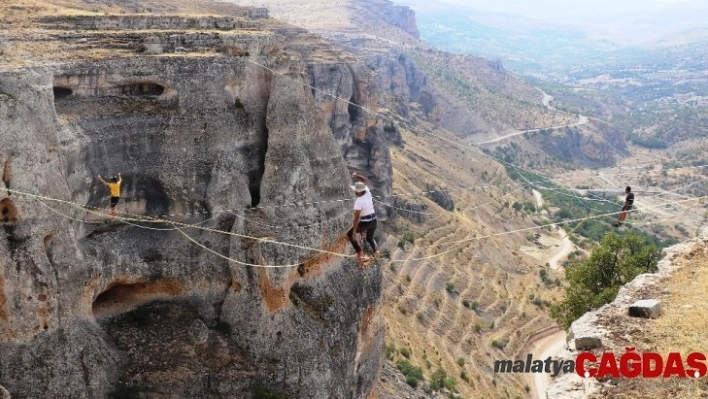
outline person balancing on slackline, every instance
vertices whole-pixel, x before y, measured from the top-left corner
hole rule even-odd
[[[122,177],[120,172],[117,177],[111,177],[110,182],[106,182],[99,174],[98,178],[105,186],[109,188],[111,196],[111,201],[110,203],[111,215],[114,220],[116,216],[115,208],[118,203],[120,199],[120,189],[122,181]]]
[[[372,259],[363,258],[363,251],[355,235],[361,233],[366,233],[366,242],[368,242],[374,252],[376,259],[380,254],[376,243],[374,239],[374,234],[377,227],[376,215],[370,190],[366,184],[367,180],[364,176],[356,173],[352,173],[352,177],[358,181],[352,186],[350,186],[357,196],[353,206],[354,213],[353,217],[352,228],[347,232],[347,236],[356,252],[359,263],[359,269],[363,270],[365,264]]]
[[[620,227],[625,220],[627,216],[628,211],[632,209],[634,198],[634,193],[631,192],[631,187],[627,186],[625,191],[626,195],[625,202],[617,222],[612,226],[616,227]]]

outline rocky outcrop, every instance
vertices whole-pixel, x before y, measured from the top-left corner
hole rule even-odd
[[[391,206],[387,207],[393,215],[400,215],[401,217],[421,223],[425,220],[427,205],[425,204],[399,197],[396,197],[385,201],[387,204],[391,202]]]
[[[404,69],[396,61],[382,57],[371,58],[364,64],[328,63],[309,64],[309,72],[313,93],[325,115],[329,126],[349,167],[369,175],[374,195],[390,195],[392,184],[392,168],[389,145],[402,145],[400,134],[392,119],[381,114],[380,108],[384,97],[394,92],[401,96],[411,96]],[[386,74],[372,74],[371,69],[379,70],[380,65],[391,61],[393,72]],[[385,207],[376,204],[378,213],[385,219],[389,213]]]
[[[312,206],[291,204],[350,197],[348,171],[337,140],[300,72],[305,68],[282,53],[267,62],[281,77],[250,63],[242,56],[146,56],[43,66],[0,72],[0,164],[4,169],[0,196],[16,220],[3,223],[0,239],[0,383],[16,398],[101,398],[111,396],[252,397],[255,392],[272,392],[295,398],[367,397],[377,380],[383,342],[380,269],[372,266],[364,277],[348,259],[296,247],[279,245],[275,241],[345,253],[348,203],[334,202]],[[96,182],[96,174],[123,174],[122,212],[199,225],[210,230],[151,223],[111,221],[105,213],[107,190]],[[92,214],[63,203],[38,201],[20,193],[35,193],[97,208]],[[293,265],[281,268],[250,267],[243,264]]]
[[[557,356],[563,360],[575,360],[576,356],[584,350],[600,350],[607,349],[606,340],[609,334],[618,327],[600,320],[612,320],[610,316],[618,312],[626,314],[630,306],[643,297],[641,293],[649,287],[658,285],[660,281],[670,276],[677,268],[677,261],[684,256],[689,255],[698,248],[704,248],[708,243],[708,228],[704,228],[698,238],[666,249],[662,260],[658,262],[658,269],[656,273],[640,275],[620,289],[615,300],[611,303],[603,306],[597,310],[587,313],[573,323],[570,328],[567,335],[567,347]],[[601,384],[595,379],[584,379],[573,373],[560,375],[547,390],[546,399],[587,399],[600,390]]]
[[[441,190],[435,187],[429,186],[428,189],[429,192],[428,195],[430,199],[442,208],[448,211],[452,211],[455,206],[454,201],[452,197],[449,192]]]
[[[46,17],[39,20],[43,26],[53,29],[82,30],[135,30],[158,29],[209,29],[226,30],[252,28],[261,27],[258,23],[248,20],[255,18],[268,18],[267,9],[245,9],[241,16],[248,19],[233,17],[192,17],[149,15],[119,15],[97,16]]]
[[[387,0],[359,0],[358,2],[377,18],[391,25],[396,27],[413,36],[419,39],[420,35],[415,18],[415,12],[407,6],[396,5]]]
[[[579,167],[606,167],[615,165],[617,156],[629,156],[629,151],[622,135],[615,129],[605,123],[592,121],[589,126],[560,128],[552,130],[547,129],[531,135],[527,135],[533,143],[537,145],[547,153],[560,160]]]

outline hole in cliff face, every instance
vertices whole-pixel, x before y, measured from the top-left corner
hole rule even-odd
[[[251,198],[251,206],[255,207],[259,205],[261,201],[261,185],[265,168],[265,160],[268,147],[268,130],[266,126],[262,126],[261,140],[254,149],[255,153],[255,157],[251,158],[258,164],[251,166],[255,168],[248,175],[248,187]]]
[[[123,94],[137,96],[158,96],[162,95],[164,91],[164,87],[158,84],[152,83],[136,83],[122,86],[122,90]]]
[[[44,240],[44,245],[46,250],[48,250],[52,243],[54,238],[52,234],[48,234],[50,235],[45,236],[43,242]]]
[[[353,96],[350,100],[348,107],[349,118],[350,122],[353,122],[359,117],[360,111],[359,107],[356,106],[354,97]]]
[[[263,174],[256,172],[249,175],[249,185],[248,187],[251,198],[251,206],[256,208],[259,204],[261,199],[260,194],[260,180],[257,176]]]
[[[241,116],[247,115],[246,114],[245,106],[242,103],[239,98],[236,98],[234,102],[234,106],[238,115]]]
[[[10,188],[10,184],[12,175],[12,171],[11,166],[9,161],[5,162],[2,175],[2,180],[7,188]]]
[[[140,176],[139,178],[131,179],[123,179],[126,181],[125,188],[125,192],[130,192],[135,189],[136,199],[141,199],[145,201],[145,214],[152,216],[163,216],[169,214],[171,201],[167,191],[160,180],[149,176]]]
[[[180,295],[186,292],[186,287],[180,284],[178,281],[170,279],[155,281],[131,282],[115,282],[111,284],[94,300],[92,308],[94,316],[98,319],[110,317],[129,312],[144,304],[161,299],[166,299]]]
[[[18,211],[13,202],[10,199],[7,198],[0,200],[0,222],[4,223],[13,222],[17,220],[18,215]]]
[[[260,366],[241,346],[242,341],[232,335],[230,324],[209,318],[205,309],[214,305],[196,297],[183,300],[156,301],[115,317],[99,321],[99,325],[104,328],[107,337],[126,358],[113,386],[108,388],[111,392],[104,397],[115,399],[169,397],[211,398],[216,397],[242,398],[251,388]],[[219,383],[228,377],[228,385],[220,396],[213,393],[225,386]],[[276,396],[261,396],[261,398],[276,398]],[[189,394],[179,394],[188,390]]]
[[[69,88],[63,87],[55,87],[57,86],[53,87],[53,92],[55,100],[62,99],[70,96],[73,94],[73,90]]]
[[[52,249],[52,245],[54,237],[52,234],[50,234],[45,236],[43,241],[44,243],[45,252],[47,256],[47,258],[52,265],[54,264],[54,257]]]

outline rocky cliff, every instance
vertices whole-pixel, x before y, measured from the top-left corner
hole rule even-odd
[[[597,120],[591,120],[587,125],[577,126],[570,126],[551,130],[547,129],[527,136],[530,142],[537,145],[541,149],[552,157],[577,167],[605,167],[615,165],[619,157],[626,157],[630,155],[624,135],[611,125]]]
[[[384,53],[371,56],[357,62],[322,64],[313,64],[309,66],[311,84],[317,89],[314,94],[326,116],[329,125],[350,168],[365,171],[372,179],[372,186],[379,195],[390,194],[393,181],[390,146],[403,144],[398,125],[395,121],[397,115],[409,116],[407,104],[418,99],[424,89],[426,78],[410,61],[405,54]],[[380,206],[376,211],[386,217],[391,210]],[[391,105],[398,109],[390,110]]]
[[[193,397],[248,397],[269,392],[297,398],[367,398],[378,378],[383,342],[381,315],[381,270],[374,266],[362,275],[350,259],[275,243],[284,242],[346,254],[349,204],[339,202],[294,206],[290,204],[350,197],[347,165],[340,150],[346,131],[332,131],[338,124],[307,87],[307,67],[298,54],[282,50],[291,39],[272,31],[245,32],[228,23],[221,34],[172,32],[188,19],[148,32],[135,31],[153,26],[137,18],[117,18],[120,35],[99,32],[78,43],[123,43],[130,53],[92,61],[39,62],[18,68],[4,66],[0,76],[0,163],[4,170],[0,190],[4,217],[0,244],[0,382],[14,398]],[[197,225],[205,229],[153,223],[112,221],[106,215],[108,193],[95,176],[120,173],[124,176],[121,212]],[[98,214],[57,202],[41,202],[20,193],[34,193],[99,209]],[[276,74],[247,61],[250,56],[269,66]],[[252,267],[245,264],[293,266],[280,268]]]
[[[359,0],[360,5],[370,10],[374,17],[400,29],[416,38],[420,38],[420,33],[418,30],[414,11],[408,7],[394,4],[390,1],[386,0]]]

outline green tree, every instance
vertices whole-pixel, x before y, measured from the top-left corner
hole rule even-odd
[[[566,274],[569,285],[566,291],[564,301],[552,307],[551,316],[566,329],[576,320],[585,313],[598,308],[614,300],[620,287],[633,279],[639,274],[655,272],[661,252],[652,244],[647,244],[643,238],[632,232],[628,232],[621,236],[614,232],[610,232],[605,235],[600,244],[592,253],[588,259],[582,262],[572,261],[566,269]]]
[[[517,212],[523,209],[523,204],[522,204],[518,202],[514,202],[512,206],[515,211]]]

